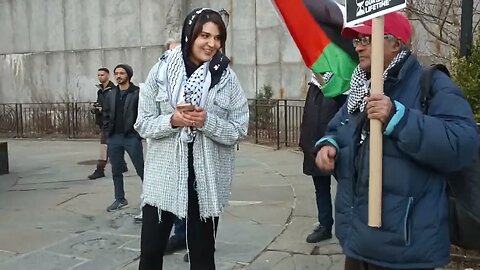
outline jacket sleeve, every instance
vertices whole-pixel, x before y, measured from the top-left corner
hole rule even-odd
[[[440,172],[446,173],[456,171],[467,165],[472,159],[476,153],[478,145],[478,134],[472,111],[470,106],[458,87],[444,73],[436,71],[432,77],[432,96],[429,103],[427,115],[419,110],[407,108],[402,104],[395,100],[397,111],[388,124],[385,134],[396,140],[399,148],[413,159]]]
[[[348,113],[347,108],[347,103],[345,102],[343,106],[339,109],[335,115],[329,122],[324,136],[317,141],[312,151],[315,156],[320,149],[320,148],[327,144],[334,146],[337,150],[337,154],[339,150],[339,147],[337,141],[337,130],[338,126],[343,124],[340,119],[345,119],[345,115]]]
[[[101,105],[102,107],[103,105],[103,103],[101,97],[101,90],[97,90],[97,96],[96,103]]]
[[[109,122],[110,122],[111,112],[110,99],[115,97],[112,97],[114,92],[115,91],[112,91],[108,92],[103,102],[102,112],[103,130],[108,130]]]
[[[317,89],[313,89],[317,86],[310,81],[308,88],[306,98],[305,96],[304,108],[300,125],[299,145],[304,151],[307,150],[308,152],[312,149],[308,149],[312,144],[308,142],[311,138],[310,136],[313,132],[308,126],[310,122],[315,119],[311,119],[313,115],[317,115],[309,111],[312,110],[311,102],[312,104],[315,97],[314,94],[315,91],[321,91]]]
[[[159,106],[157,106],[156,98],[159,91],[159,86],[157,82],[158,75],[164,67],[164,63],[161,59],[157,64],[154,65],[150,71],[145,83],[141,85],[139,94],[138,113],[134,127],[141,137],[152,139],[159,139],[167,137],[179,132],[180,129],[172,127],[170,121],[173,113],[166,114],[162,113]]]
[[[238,142],[238,140],[246,136],[247,134],[249,118],[249,113],[248,102],[241,87],[237,77],[233,71],[230,69],[228,70],[230,78],[228,78],[226,84],[221,87],[227,87],[230,91],[230,104],[227,115],[227,119],[223,119],[219,117],[213,112],[207,111],[207,115],[205,123],[203,127],[198,130],[203,132],[205,136],[221,144],[228,145],[233,145]]]

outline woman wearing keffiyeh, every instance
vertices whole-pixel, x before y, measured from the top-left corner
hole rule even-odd
[[[229,59],[220,52],[226,42],[226,27],[218,13],[210,9],[194,9],[185,19],[182,34],[181,46],[166,52],[151,70],[140,94],[138,118],[135,127],[139,134],[150,141],[147,153],[142,196],[143,216],[141,239],[141,252],[139,269],[162,269],[164,252],[175,216],[187,219],[187,246],[190,256],[190,269],[215,269],[215,262],[214,258],[216,221],[228,202],[233,173],[235,144],[247,134],[249,112],[247,100],[235,74],[229,67]]]

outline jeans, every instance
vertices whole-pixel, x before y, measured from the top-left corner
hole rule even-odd
[[[178,236],[176,237],[186,238],[186,223],[184,219],[179,219],[181,218],[176,217],[174,223],[174,235]]]
[[[127,152],[134,166],[138,176],[139,176],[143,182],[144,169],[143,146],[139,136],[135,134],[112,134],[107,139],[108,156],[110,160],[112,169],[112,174],[114,185],[115,200],[125,199],[124,183],[123,179],[124,159],[124,152]]]
[[[317,205],[318,216],[318,220],[320,224],[330,230],[331,230],[334,222],[333,217],[332,211],[331,192],[331,176],[312,176],[315,188],[316,201]]]

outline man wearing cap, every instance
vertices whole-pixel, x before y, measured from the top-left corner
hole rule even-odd
[[[458,87],[444,73],[437,71],[433,73],[431,95],[427,111],[424,115],[420,101],[421,91],[419,83],[423,68],[405,44],[409,43],[411,27],[407,18],[399,12],[385,14],[384,41],[384,94],[369,94],[371,59],[371,21],[343,30],[342,35],[353,40],[353,44],[359,57],[359,64],[353,73],[350,85],[350,94],[347,101],[330,123],[325,136],[316,143],[316,164],[323,171],[333,171],[338,181],[335,209],[336,215],[336,235],[346,256],[345,269],[433,269],[449,263],[449,245],[448,208],[446,190],[446,177],[448,173],[462,168],[471,161],[477,148],[476,126],[470,106]],[[380,228],[368,227],[369,137],[369,118],[383,122],[383,158],[382,223]]]
[[[133,75],[133,70],[129,65],[123,64],[115,66],[114,73],[118,85],[109,92],[106,98],[103,110],[103,117],[104,129],[108,135],[107,139],[108,155],[111,162],[112,174],[114,185],[115,200],[111,205],[107,207],[107,212],[117,210],[129,204],[125,197],[123,175],[123,158],[125,150],[130,157],[134,166],[138,176],[143,180],[144,163],[142,142],[140,137],[133,127],[137,117],[139,93],[139,87],[130,82]]]

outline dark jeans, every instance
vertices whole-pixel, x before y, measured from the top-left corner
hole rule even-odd
[[[331,192],[331,176],[312,176],[315,188],[316,201],[317,205],[318,216],[318,220],[321,225],[331,230],[334,222],[333,217],[332,211]]]
[[[394,269],[382,267],[361,261],[348,257],[347,257],[345,261],[345,265],[344,270],[394,270]],[[404,269],[407,270],[434,270],[433,268],[427,269],[421,269],[415,268],[417,269]]]
[[[124,152],[126,151],[131,159],[137,173],[143,182],[144,169],[143,148],[141,140],[136,134],[111,134],[107,140],[107,148],[108,158],[110,159],[112,170],[112,174],[114,185],[115,199],[124,199],[125,197],[123,176],[124,164]]]
[[[190,270],[215,270],[215,261],[214,257],[215,245],[215,231],[214,227],[218,222],[218,217],[202,220],[200,216],[198,199],[198,195],[194,187],[195,183],[195,177],[193,169],[193,158],[190,144],[189,146],[188,164],[189,166],[188,189],[187,238],[189,252],[190,266]],[[171,229],[176,218],[175,214],[165,211],[161,211],[161,222],[159,222],[157,208],[146,204],[143,208],[143,216],[141,236],[141,252],[140,257],[139,270],[159,270],[163,269],[163,256],[170,235]]]
[[[181,219],[176,217],[174,223],[174,235],[178,236],[179,237],[185,238],[186,236],[186,224],[185,219]]]

